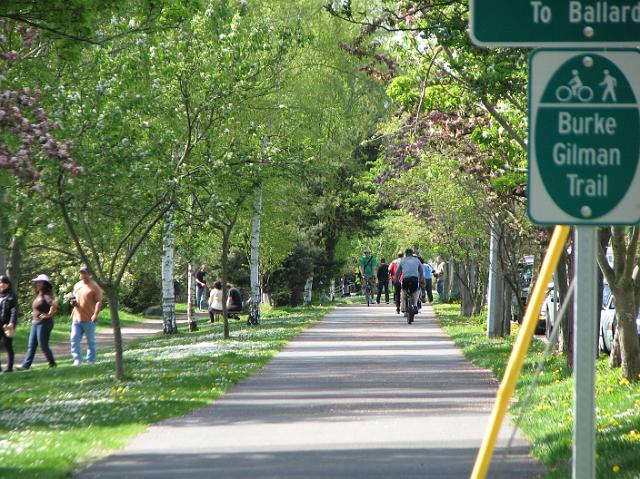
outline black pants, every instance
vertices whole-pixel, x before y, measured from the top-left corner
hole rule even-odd
[[[384,289],[385,293],[385,302],[389,304],[389,291],[388,280],[379,280],[378,283],[378,290],[376,302],[380,304],[380,300],[383,289]]]
[[[12,372],[13,368],[15,355],[14,350],[12,345],[13,339],[3,334],[2,339],[4,347],[7,352],[8,356],[7,370]]]
[[[426,293],[426,297],[427,297],[429,302],[433,302],[433,288],[432,279],[426,279],[426,284],[423,289]]]
[[[394,302],[396,306],[396,310],[400,312],[400,303],[401,289],[401,285],[399,282],[395,282],[393,286],[394,286]]]

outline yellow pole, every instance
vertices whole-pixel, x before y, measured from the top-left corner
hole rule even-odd
[[[525,356],[534,332],[543,301],[547,286],[555,270],[570,231],[570,226],[555,226],[554,231],[538,277],[536,281],[525,313],[520,331],[515,343],[507,365],[503,379],[497,393],[496,400],[489,425],[478,453],[470,479],[485,479],[495,447],[496,440],[505,415],[524,361]]]

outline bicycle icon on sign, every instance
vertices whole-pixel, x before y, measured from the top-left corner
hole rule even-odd
[[[557,99],[561,102],[567,102],[573,99],[577,99],[582,102],[589,102],[593,98],[594,92],[590,87],[586,86],[582,86],[574,91],[571,87],[567,86],[561,86],[556,89],[555,95]]]
[[[593,89],[583,84],[581,79],[580,79],[578,71],[574,69],[572,72],[573,76],[567,85],[562,85],[557,88],[555,92],[555,95],[558,101],[563,102],[567,102],[571,100],[576,99],[582,102],[588,102],[592,100],[594,95]]]

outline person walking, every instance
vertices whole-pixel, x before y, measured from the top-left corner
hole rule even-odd
[[[97,283],[91,279],[90,272],[87,266],[82,266],[79,270],[80,280],[74,287],[70,300],[73,307],[70,340],[74,366],[79,366],[82,364],[81,343],[83,335],[87,337],[87,355],[86,357],[88,364],[93,365],[96,359],[96,325],[100,311],[103,304],[103,291]]]
[[[4,275],[0,275],[0,339],[8,356],[7,369],[3,372],[12,372],[13,368],[15,355],[12,343],[15,335],[18,318],[18,302],[9,277]]]
[[[385,296],[385,300],[386,304],[389,304],[389,267],[386,263],[385,258],[381,258],[379,266],[377,272],[378,290],[376,302],[378,304],[380,304],[381,295],[384,288]]]
[[[433,293],[432,274],[433,270],[430,264],[424,261],[423,266],[425,282],[424,291],[426,295],[425,301],[427,298],[430,305],[433,301],[433,296],[432,291]]]
[[[436,279],[436,288],[439,298],[439,302],[441,303],[445,301],[445,291],[446,269],[446,263],[444,259],[441,255],[438,255],[436,261],[436,266],[433,275]]]
[[[205,309],[206,300],[207,284],[205,277],[207,273],[206,266],[202,265],[200,269],[196,274],[195,278],[196,282],[196,299],[197,305],[199,312],[203,312]]]
[[[53,294],[53,287],[49,277],[45,274],[41,274],[32,280],[35,290],[36,295],[32,304],[33,320],[28,342],[28,349],[21,366],[23,370],[28,370],[31,366],[36,353],[36,349],[39,345],[49,364],[49,368],[57,366],[52,352],[49,346],[49,341],[51,332],[54,326],[53,318],[57,310],[57,302]]]
[[[389,268],[389,272],[393,286],[394,292],[394,301],[396,308],[396,314],[400,313],[401,286],[401,278],[399,274],[397,274],[398,267],[405,254],[400,250],[397,254],[397,258],[393,260]]]

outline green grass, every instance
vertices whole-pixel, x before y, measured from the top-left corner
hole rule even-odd
[[[129,437],[144,430],[151,423],[182,414],[207,404],[219,397],[232,385],[258,370],[295,335],[330,311],[332,307],[315,307],[310,308],[276,309],[264,314],[262,325],[248,327],[244,321],[231,323],[231,339],[222,340],[222,325],[200,322],[200,331],[193,333],[182,332],[172,337],[158,335],[131,343],[125,348],[126,381],[119,382],[113,378],[113,352],[100,352],[96,366],[73,367],[62,365],[57,368],[35,367],[29,371],[0,375],[3,400],[0,404],[0,478],[64,478],[84,463],[106,454],[109,449],[121,447]]]
[[[68,343],[71,327],[71,316],[68,314],[56,314],[54,318],[55,325],[50,338],[50,343],[54,343],[61,342]],[[24,353],[27,348],[28,339],[31,327],[31,323],[19,323],[13,343],[16,353]],[[141,315],[133,314],[122,311],[119,314],[120,317],[121,327],[131,326],[144,321],[146,319]],[[103,309],[100,313],[98,320],[98,331],[107,329],[111,330],[111,320],[109,310]]]
[[[564,356],[553,354],[545,360],[544,368],[529,405],[523,404],[535,370],[544,350],[544,344],[536,339],[531,346],[518,381],[511,413],[515,417],[524,411],[521,429],[532,445],[532,453],[546,465],[549,471],[546,477],[555,479],[571,477],[573,385],[573,380]],[[621,377],[620,370],[609,369],[607,357],[603,355],[597,362],[596,400],[597,404],[597,479],[640,477],[640,383],[630,384]],[[455,343],[474,364],[492,370],[498,379],[502,378],[517,331],[517,324],[510,338],[486,339],[486,317],[464,318],[459,317],[459,305],[451,304],[435,304],[439,321]]]

